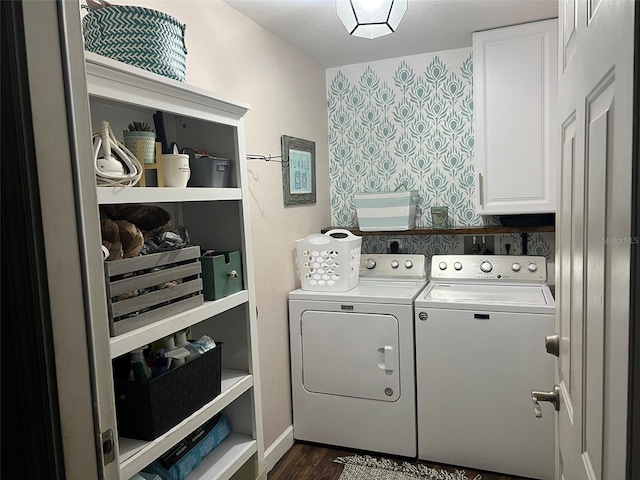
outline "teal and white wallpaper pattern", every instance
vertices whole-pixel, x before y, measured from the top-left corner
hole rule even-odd
[[[492,217],[480,217],[474,210],[475,174],[473,161],[474,139],[473,57],[471,48],[458,49],[327,69],[327,88],[332,226],[357,226],[354,193],[369,191],[417,190],[419,194],[416,217],[416,227],[431,227],[431,206],[448,206],[450,224],[457,226],[474,226],[498,222]],[[410,253],[423,253],[429,256],[444,253],[463,253],[463,241],[460,235],[404,236]],[[529,253],[553,257],[553,234],[533,234],[529,240]],[[386,251],[386,236],[364,236],[363,251],[373,253]],[[521,241],[519,234],[496,239],[496,246],[513,245],[510,253],[519,254]]]

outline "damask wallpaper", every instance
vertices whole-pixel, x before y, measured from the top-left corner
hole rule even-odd
[[[471,48],[460,49],[327,69],[327,86],[332,224],[338,226],[357,226],[354,193],[369,191],[417,190],[419,194],[415,226],[429,228],[431,224],[430,208],[434,206],[448,206],[450,224],[454,226],[474,226],[498,222],[492,217],[480,217],[474,210],[475,174],[473,162],[474,138],[473,58]],[[403,236],[409,253],[423,253],[427,255],[463,252],[463,241],[460,235]],[[553,234],[534,234],[528,239],[529,254],[544,255],[551,259],[554,251]],[[521,237],[517,235],[495,236],[496,253],[505,253],[504,244],[512,244],[510,254],[520,253]],[[364,236],[363,251],[373,253],[386,252],[387,236]]]

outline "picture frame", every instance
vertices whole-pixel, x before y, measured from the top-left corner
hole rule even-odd
[[[315,156],[315,142],[294,137],[284,135],[281,137],[282,155],[283,195],[284,206],[308,205],[316,203],[316,179]]]

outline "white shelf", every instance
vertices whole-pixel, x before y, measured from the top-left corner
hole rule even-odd
[[[250,436],[231,432],[229,436],[208,455],[204,457],[198,467],[189,474],[188,480],[228,480],[257,450],[257,442]]]
[[[213,301],[206,301],[202,306],[174,315],[132,331],[110,338],[110,353],[112,359],[159,339],[167,336],[245,303],[248,302],[249,296],[245,289],[221,299]]]
[[[247,391],[253,386],[253,376],[243,371],[222,369],[222,390],[220,395],[164,434],[152,441],[137,440],[123,437],[119,438],[119,451],[121,479],[126,480],[145,467],[184,438],[190,433],[210,419]],[[226,450],[234,450],[233,457],[237,456],[235,440],[228,443],[224,441],[207,458],[214,454],[218,448],[224,447],[216,455],[224,455]],[[251,442],[254,446],[249,456],[255,451],[255,441],[251,437],[232,433],[229,437],[233,440],[241,437],[242,443]],[[213,457],[208,462],[214,462],[217,457]],[[208,476],[203,478],[221,478]],[[224,465],[215,467],[223,469]]]
[[[88,82],[88,91],[90,95],[121,103],[185,114],[193,117],[225,122],[225,117],[235,117],[240,118],[251,108],[249,104],[215,94],[197,87],[181,82],[90,52],[85,51],[87,76],[92,80]],[[217,112],[224,112],[224,116]]]
[[[239,200],[242,198],[242,193],[240,188],[203,188],[189,187],[185,188],[159,187],[98,187],[97,192],[98,204],[148,203],[185,202],[206,201]]]

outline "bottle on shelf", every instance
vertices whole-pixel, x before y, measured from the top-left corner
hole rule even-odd
[[[168,366],[169,369],[173,369],[178,367],[184,364],[187,357],[189,357],[191,353],[185,348],[176,344],[176,340],[173,335],[165,338],[165,354],[170,362]],[[185,336],[184,343],[187,343]]]
[[[133,372],[133,376],[135,380],[145,382],[151,380],[152,374],[150,369],[146,362],[143,351],[147,347],[142,347],[131,352],[131,367]]]

